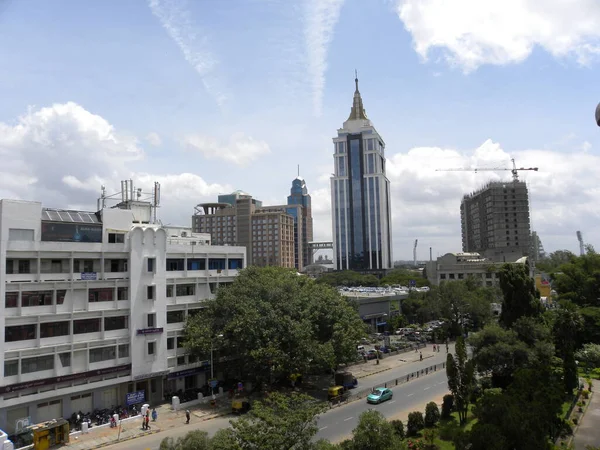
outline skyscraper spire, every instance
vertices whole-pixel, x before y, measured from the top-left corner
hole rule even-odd
[[[364,109],[362,99],[358,87],[358,79],[357,72],[355,69],[355,86],[356,86],[354,94],[353,103],[350,114],[347,120],[368,120],[366,113]]]

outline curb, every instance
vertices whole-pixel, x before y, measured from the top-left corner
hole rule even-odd
[[[567,446],[571,446],[578,430],[584,418],[591,403],[591,400],[595,392],[590,390],[589,393],[590,393],[589,398],[585,405],[585,407],[581,416],[580,419],[577,424],[572,430],[573,430],[571,435],[567,441]]]
[[[387,367],[389,368],[382,369],[378,371],[373,372],[363,375],[361,375],[355,378],[359,379],[363,378],[384,372],[392,369],[393,368],[398,368],[396,367]],[[425,356],[424,355],[423,360],[434,357],[433,355],[428,355],[430,356]],[[417,362],[421,362],[420,360],[418,361],[413,361],[409,362],[409,364]]]

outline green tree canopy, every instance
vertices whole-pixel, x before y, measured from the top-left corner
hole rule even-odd
[[[517,319],[523,316],[537,317],[542,313],[543,308],[536,291],[534,280],[530,277],[528,264],[510,263],[512,264],[504,264],[500,272],[500,285],[503,295],[504,300],[500,317],[500,321],[506,328],[510,328]]]
[[[234,357],[239,369],[239,376],[246,380],[265,382],[294,373],[307,373],[312,370],[332,369],[343,363],[347,363],[356,359],[356,342],[365,335],[365,327],[354,306],[334,289],[287,269],[275,267],[250,267],[241,271],[232,284],[219,290],[215,300],[207,303],[207,307],[200,313],[188,319],[185,328],[185,346],[192,352],[201,356],[208,355],[213,344],[220,354]]]
[[[195,430],[188,433],[183,437],[175,439],[168,437],[162,440],[160,445],[159,450],[213,450],[207,432],[198,430]]]
[[[235,420],[231,421],[232,431],[225,439],[230,439],[231,449],[252,450],[312,450],[316,445],[311,441],[318,431],[316,424],[317,415],[323,411],[322,405],[316,402],[312,397],[299,393],[284,394],[273,392],[265,400],[253,402],[253,407],[248,415]]]
[[[474,372],[475,366],[473,360],[469,360],[467,356],[466,345],[462,336],[459,336],[456,342],[455,349],[455,356],[449,353],[447,356],[446,369],[449,389],[453,396],[460,423],[463,426],[466,422],[469,402],[475,385],[475,379]]]
[[[426,278],[425,279],[419,271],[404,269],[394,269],[383,277],[380,281],[380,285],[384,286],[388,285],[389,286],[398,285],[402,286],[409,287],[411,280],[415,281],[417,287],[431,286],[429,282]]]
[[[357,426],[353,431],[353,436],[350,447],[353,450],[394,450],[400,447],[400,439],[396,434],[393,426],[380,412],[373,410],[369,410],[362,413],[359,417],[359,422]]]
[[[600,306],[600,254],[593,252],[589,252],[582,256],[570,258],[569,262],[565,263],[560,266],[560,272],[553,275],[553,287],[558,292],[560,300],[568,300],[580,306]]]
[[[546,258],[541,259],[540,261],[536,262],[536,268],[540,271],[548,273],[553,273],[560,269],[561,266],[570,262],[577,257],[571,251],[567,250],[559,250],[549,254]]]
[[[578,381],[577,368],[575,360],[575,353],[579,333],[582,328],[583,322],[578,312],[572,308],[562,308],[556,312],[556,319],[554,323],[554,336],[557,355],[563,362],[564,389],[567,394],[572,392],[578,385]]]
[[[589,368],[600,368],[600,345],[596,344],[588,343],[589,344],[584,344],[583,348],[579,349],[575,354],[576,359],[580,361],[585,364]]]
[[[364,275],[354,271],[348,270],[340,271],[322,274],[318,279],[317,282],[321,284],[326,284],[333,287],[339,287],[343,286],[348,287],[356,287],[360,286],[367,287],[374,287],[379,286],[379,279],[373,275],[370,274]]]
[[[584,325],[580,333],[579,343],[591,343],[600,344],[600,307],[590,307],[592,306],[579,309],[579,314],[581,315]]]

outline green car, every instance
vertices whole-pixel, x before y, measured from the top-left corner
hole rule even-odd
[[[391,389],[379,387],[374,389],[372,393],[368,395],[367,399],[367,403],[380,403],[384,401],[392,399],[393,394]]]

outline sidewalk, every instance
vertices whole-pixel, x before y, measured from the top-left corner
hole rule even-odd
[[[91,450],[136,438],[140,436],[156,433],[166,430],[183,426],[186,420],[185,409],[173,411],[168,403],[155,408],[158,414],[157,422],[150,421],[150,430],[141,430],[142,420],[141,416],[126,419],[122,421],[119,436],[119,427],[110,428],[109,424],[97,427],[92,427],[87,434],[75,433],[70,436],[70,443],[63,445],[70,450]],[[231,404],[229,398],[220,398],[215,408],[208,405],[199,405],[189,408],[191,415],[190,425],[229,413],[231,409]]]
[[[579,425],[576,430],[572,441],[576,450],[585,450],[586,446],[592,446],[600,444],[600,381],[596,380],[593,380],[593,391],[591,398]]]

